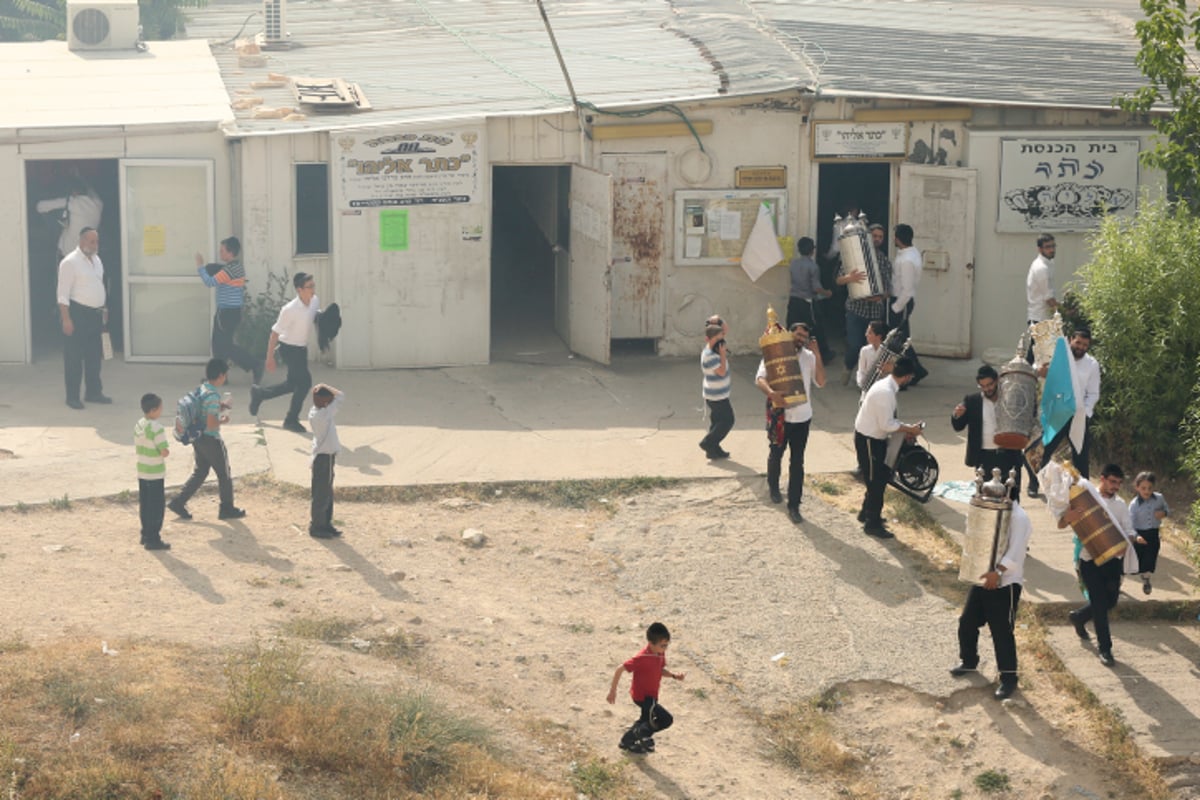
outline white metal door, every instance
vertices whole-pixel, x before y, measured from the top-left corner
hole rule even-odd
[[[211,160],[122,159],[120,163],[121,231],[123,247],[123,276],[125,360],[130,361],[202,362],[209,358],[214,294],[197,276],[195,253],[213,258],[215,243],[214,178]]]
[[[612,176],[574,164],[571,169],[570,202],[569,206],[570,226],[568,288],[568,345],[572,351],[602,364],[610,364],[611,315],[611,260],[613,205],[613,185]]]
[[[613,220],[611,337],[616,338],[660,338],[663,334],[662,265],[664,249],[667,163],[665,154],[608,154],[601,157],[601,169],[613,176]]]
[[[918,352],[936,356],[969,357],[972,351],[970,339],[976,203],[976,170],[903,164],[900,169],[897,220],[914,228],[914,244],[923,256],[923,270],[913,317],[912,333]]]

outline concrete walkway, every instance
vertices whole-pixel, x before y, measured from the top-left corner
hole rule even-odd
[[[314,365],[314,377],[347,391],[347,400],[339,420],[338,486],[404,485],[661,476],[691,479],[759,475],[766,469],[762,397],[751,381],[758,359],[748,355],[733,357],[736,427],[725,443],[733,458],[709,463],[697,445],[705,427],[697,360],[621,355],[607,368],[551,348],[485,366],[396,371],[350,372]],[[63,402],[61,363],[54,360],[28,366],[0,366],[0,506],[41,503],[67,495],[74,499],[136,491],[130,438],[141,394],[151,390],[164,398],[164,422],[172,423],[176,399],[200,380],[202,368],[107,362],[103,381],[115,404],[72,411]],[[1151,754],[1186,756],[1200,754],[1196,675],[1200,656],[1196,625],[1120,621],[1119,607],[1114,632],[1118,669],[1106,672],[1091,653],[1081,652],[1072,628],[1056,632],[1055,645],[1080,676],[1112,688],[1101,696],[1121,709]],[[260,426],[247,419],[249,378],[236,370],[228,389],[235,396],[234,422],[224,429],[235,477],[270,471],[278,480],[308,484],[309,438],[281,430],[285,397],[263,404]],[[968,480],[972,473],[962,464],[966,440],[949,426],[949,414],[963,395],[973,389],[977,362],[928,359],[932,376],[899,397],[903,420],[926,419],[929,444],[940,464],[942,481]],[[805,463],[810,474],[853,470],[852,428],[859,392],[842,384],[840,360],[830,370],[827,388],[815,392],[815,420]],[[1070,531],[1059,531],[1041,501],[1025,501],[1035,528],[1027,566],[1026,598],[1034,603],[1081,603],[1072,567]],[[1197,600],[1196,575],[1181,553],[1164,545],[1150,599],[1131,581],[1121,604]],[[966,505],[934,498],[926,507],[952,534],[962,532]],[[190,450],[176,446],[168,464],[168,486],[181,484],[190,470]]]

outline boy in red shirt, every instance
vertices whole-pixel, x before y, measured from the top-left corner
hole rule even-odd
[[[617,690],[623,671],[632,673],[630,693],[634,703],[641,708],[641,716],[623,735],[618,747],[633,753],[644,753],[653,752],[655,748],[653,734],[672,726],[673,716],[657,702],[662,675],[681,681],[685,678],[685,673],[673,673],[667,670],[665,653],[670,642],[670,635],[665,625],[656,621],[647,628],[646,635],[648,644],[634,656],[627,660],[615,670],[607,699],[608,703],[615,704]]]

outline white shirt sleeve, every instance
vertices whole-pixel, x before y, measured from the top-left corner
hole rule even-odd
[[[1098,363],[1093,358],[1088,365],[1089,368],[1084,389],[1084,408],[1086,416],[1090,419],[1092,417],[1094,409],[1100,395],[1100,372]]]

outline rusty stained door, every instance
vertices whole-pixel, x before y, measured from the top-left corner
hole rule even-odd
[[[613,176],[614,194],[612,293],[612,338],[661,338],[664,326],[662,282],[665,232],[667,162],[665,153],[611,154],[601,156],[601,170]]]

